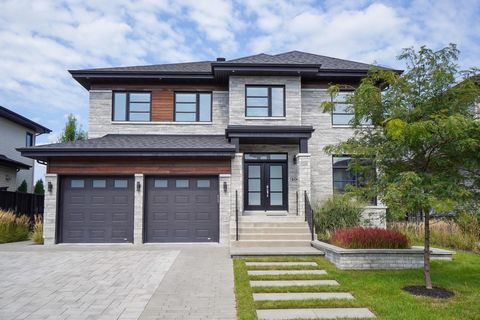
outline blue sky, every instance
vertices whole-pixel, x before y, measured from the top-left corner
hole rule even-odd
[[[87,0],[49,1],[0,0],[0,104],[20,113],[54,130],[53,134],[39,138],[40,143],[55,141],[69,113],[74,113],[87,130],[88,92],[72,79],[67,70],[96,67],[149,64],[201,60],[212,60],[219,56],[229,59],[263,52],[274,53],[298,50],[399,68],[404,68],[395,58],[404,47],[426,45],[435,49],[446,46],[450,42],[457,43],[462,53],[459,63],[464,67],[480,66],[480,0],[441,1],[321,1],[299,0],[280,1],[260,0],[229,1],[223,0],[198,0],[170,1],[166,0],[114,1]]]

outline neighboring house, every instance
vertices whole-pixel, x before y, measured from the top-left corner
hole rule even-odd
[[[262,54],[236,59],[130,67],[108,68],[70,71],[71,75],[90,93],[89,140],[70,143],[61,143],[21,149],[22,155],[47,162],[47,185],[44,230],[45,243],[72,242],[214,242],[227,243],[236,236],[235,216],[239,214],[240,242],[231,242],[237,245],[308,245],[310,237],[305,221],[305,193],[313,204],[329,196],[335,191],[341,192],[347,183],[356,183],[356,177],[347,171],[348,158],[344,156],[333,157],[323,152],[325,146],[351,137],[354,131],[349,125],[352,115],[345,111],[344,98],[368,72],[372,65],[294,51],[275,55]],[[337,109],[333,115],[321,111],[320,103],[331,98],[326,90],[331,83],[340,84],[344,90],[339,96]],[[378,205],[367,208],[374,224],[383,225],[385,208]]]
[[[35,146],[35,140],[38,135],[51,132],[51,130],[12,111],[0,105],[0,190],[15,191],[24,179],[28,188],[28,192],[32,192],[34,183],[34,159],[23,157],[16,149],[22,147],[30,147]]]

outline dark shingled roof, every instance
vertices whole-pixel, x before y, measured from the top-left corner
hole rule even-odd
[[[104,156],[113,155],[128,156],[132,155],[145,156],[214,156],[230,156],[234,154],[235,150],[235,145],[229,144],[224,135],[164,135],[132,134],[109,134],[102,137],[73,142],[49,144],[26,148],[21,148],[17,149],[24,156],[36,159],[45,159],[50,156]]]
[[[37,133],[43,134],[44,133],[49,133],[52,131],[51,130],[25,117],[13,111],[2,106],[0,106],[0,117],[2,117],[21,125],[27,128],[29,128],[33,130]]]
[[[11,167],[19,169],[28,169],[32,167],[23,163],[9,158],[2,154],[0,154],[0,165],[5,165],[3,166]]]
[[[316,65],[320,66],[320,70],[354,70],[358,71],[363,70],[367,70],[375,66],[374,65],[336,58],[298,51],[292,51],[273,55],[263,53],[255,55],[224,61],[206,61],[166,64],[161,64],[140,66],[122,67],[103,68],[80,70],[73,70],[74,73],[79,71],[84,72],[130,72],[185,73],[212,73],[212,66],[226,64],[268,64],[291,65]]]

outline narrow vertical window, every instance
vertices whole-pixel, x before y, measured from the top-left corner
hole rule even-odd
[[[26,147],[30,147],[34,145],[34,135],[32,133],[28,132],[26,134]]]

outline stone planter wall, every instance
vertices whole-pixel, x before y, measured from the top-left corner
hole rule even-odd
[[[423,247],[413,247],[410,249],[345,249],[324,242],[318,241],[312,241],[312,246],[324,252],[327,259],[340,269],[411,269],[423,267]],[[454,253],[450,251],[432,248],[431,251],[431,260],[451,260]]]

